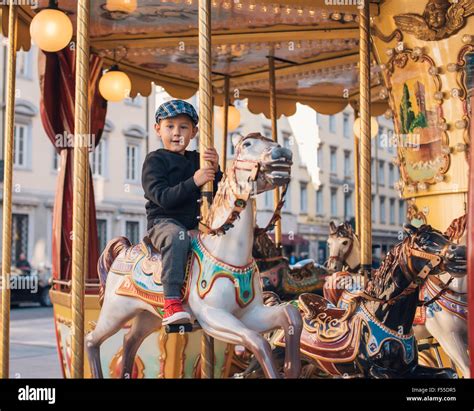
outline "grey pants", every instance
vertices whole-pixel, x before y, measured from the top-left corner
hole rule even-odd
[[[159,218],[154,220],[154,226],[148,231],[148,235],[155,248],[161,253],[162,261],[162,274],[161,278],[164,290],[164,294],[165,298],[181,298],[181,290],[184,280],[187,256],[190,246],[190,238],[187,233],[187,229],[182,224],[176,220],[171,218]]]

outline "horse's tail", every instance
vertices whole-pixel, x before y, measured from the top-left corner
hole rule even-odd
[[[113,262],[120,252],[126,248],[131,246],[130,241],[125,237],[121,236],[113,239],[108,242],[104,250],[100,256],[98,262],[98,270],[100,283],[99,302],[101,306],[104,298],[106,282],[108,273]]]

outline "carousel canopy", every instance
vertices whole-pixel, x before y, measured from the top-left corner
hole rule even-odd
[[[223,105],[224,79],[229,75],[231,100],[248,98],[248,109],[254,113],[263,113],[269,118],[269,71],[268,56],[274,55],[278,104],[278,115],[293,115],[297,102],[310,106],[322,114],[335,114],[359,99],[359,45],[358,10],[356,1],[326,0],[212,0],[212,80],[215,93],[215,105]],[[103,58],[105,67],[118,62],[120,69],[128,74],[132,81],[131,96],[151,94],[151,82],[163,87],[173,97],[186,99],[197,93],[199,73],[198,54],[198,0],[138,0],[136,9],[131,12],[108,11],[106,0],[93,0],[91,4],[90,39],[92,51]],[[48,6],[48,0],[39,0],[39,9],[21,5],[19,12],[19,34],[18,47],[25,50],[30,48],[29,22],[40,9]],[[382,78],[374,61],[372,72],[372,115],[380,115],[388,108]],[[76,0],[59,0],[59,7],[67,13],[76,28],[77,6]],[[8,36],[8,6],[2,6],[2,32]],[[378,0],[371,3],[371,16],[378,15]]]

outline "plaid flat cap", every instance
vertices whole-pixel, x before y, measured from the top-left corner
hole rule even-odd
[[[197,125],[199,120],[198,114],[192,104],[182,100],[175,99],[164,103],[160,105],[155,114],[156,123],[163,119],[175,117],[181,114],[185,114],[189,116],[194,124]]]

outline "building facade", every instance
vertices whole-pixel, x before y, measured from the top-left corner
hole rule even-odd
[[[313,258],[322,263],[328,258],[326,244],[329,222],[349,220],[354,216],[353,112],[349,109],[335,116],[323,116],[306,106],[298,104],[296,114],[288,118],[283,115],[278,121],[278,142],[293,151],[292,181],[289,185],[282,217],[283,244],[285,254]],[[142,163],[147,153],[163,146],[154,129],[154,113],[157,105],[172,98],[159,87],[147,98],[139,96],[120,103],[109,103],[104,133],[100,143],[90,155],[90,163],[93,173],[99,243],[102,250],[112,237],[124,235],[136,243],[146,232],[145,202],[141,182]],[[51,266],[52,215],[59,163],[59,157],[43,129],[39,113],[40,92],[37,72],[38,48],[32,47],[31,52],[18,52],[13,196],[13,264],[21,251],[25,253],[33,266]],[[379,135],[373,142],[373,239],[376,256],[385,251],[396,241],[405,218],[405,206],[393,187],[398,178],[398,169],[390,162],[396,153],[389,136],[393,133],[393,124],[381,117]],[[257,131],[271,138],[271,122],[261,114],[256,116],[247,109],[245,101],[237,101],[236,106],[241,114],[240,126],[227,135],[227,164],[233,160],[234,152],[231,141],[234,134],[244,135]],[[257,196],[257,224],[263,227],[270,219],[275,206],[272,191]],[[223,135],[217,124],[214,130],[215,147],[221,154]],[[0,85],[2,100],[1,126],[3,131],[5,115],[5,78]],[[0,56],[0,71],[5,73],[6,46],[3,40]],[[199,135],[188,145],[190,150],[198,149]],[[189,100],[198,109],[197,96]]]
[[[20,252],[25,252],[33,267],[51,266],[52,215],[58,172],[60,162],[54,146],[47,137],[43,128],[39,112],[40,92],[37,71],[38,49],[33,46],[30,52],[18,52],[16,88],[14,160],[13,180],[12,263],[14,263]],[[90,163],[93,173],[99,240],[102,249],[113,236],[126,235],[135,242],[145,234],[146,222],[143,193],[141,186],[141,171],[142,163],[148,151],[155,149],[160,145],[153,128],[154,122],[155,98],[154,94],[148,98],[140,97],[119,103],[109,103],[105,127],[101,141],[95,150],[90,155]],[[1,126],[3,132],[5,117],[5,81],[3,78],[0,90],[2,98]],[[3,41],[0,56],[0,72],[5,73],[6,45]],[[2,146],[2,167],[4,155]],[[1,174],[3,179],[3,166]]]

